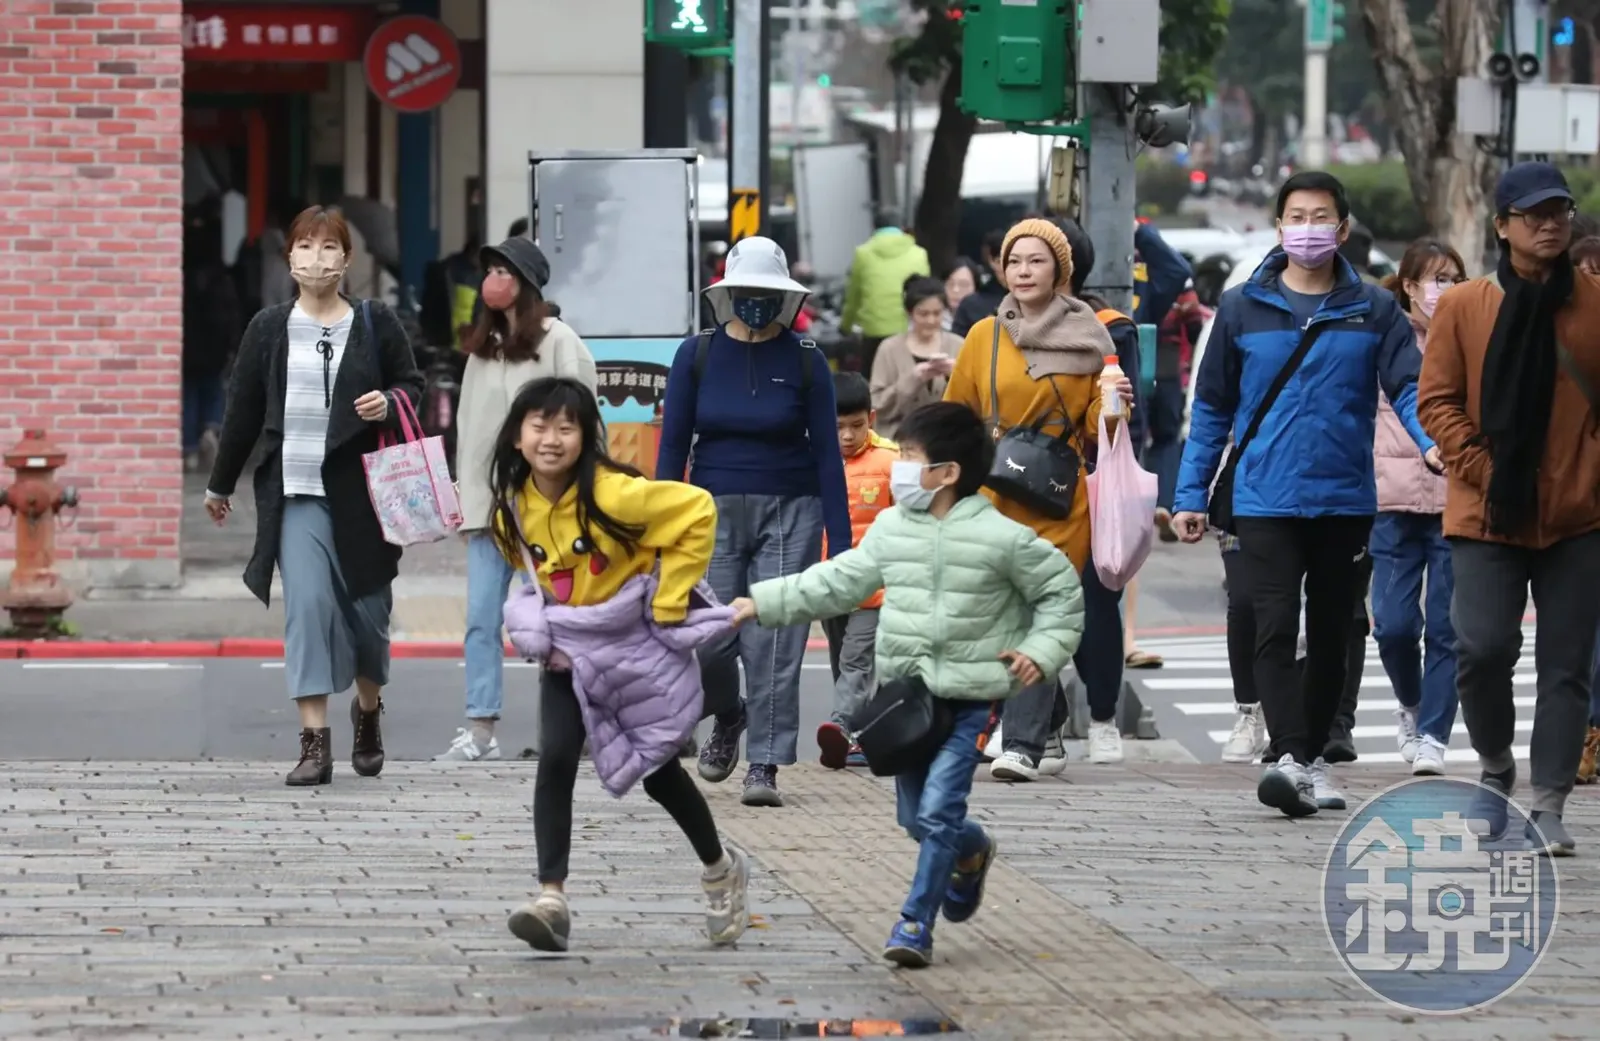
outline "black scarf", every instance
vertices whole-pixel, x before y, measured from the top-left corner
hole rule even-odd
[[[1568,254],[1557,257],[1545,282],[1526,281],[1512,269],[1509,251],[1502,246],[1497,274],[1504,293],[1484,360],[1481,382],[1480,426],[1489,443],[1492,471],[1487,496],[1489,529],[1510,536],[1534,521],[1538,511],[1538,470],[1542,463],[1557,371],[1555,317],[1574,292],[1574,269]]]

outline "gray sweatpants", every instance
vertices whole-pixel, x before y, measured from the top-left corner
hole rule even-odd
[[[849,615],[824,620],[822,624],[828,641],[831,668],[835,686],[831,720],[846,727],[853,714],[870,699],[874,689],[875,673],[875,637],[880,609],[857,609]]]
[[[704,645],[697,652],[705,698],[705,714],[719,716],[738,713],[740,669],[743,665],[748,721],[746,756],[750,763],[783,766],[796,763],[799,723],[799,685],[809,626],[804,623],[777,629],[748,625]],[[715,546],[706,577],[721,603],[747,595],[751,586],[760,581],[798,573],[820,560],[822,539],[821,499],[811,496],[722,495],[715,498],[718,517]]]
[[[1516,713],[1513,697],[1513,675],[1522,647],[1522,622],[1530,585],[1538,616],[1535,638],[1536,700],[1529,758],[1534,811],[1561,812],[1574,783],[1589,718],[1589,688],[1600,613],[1600,532],[1593,532],[1537,550],[1462,538],[1450,538],[1455,584],[1450,613],[1457,637],[1457,689],[1470,740],[1486,771],[1498,773],[1512,768]]]

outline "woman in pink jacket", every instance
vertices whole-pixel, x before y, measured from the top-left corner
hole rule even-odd
[[[1401,754],[1417,775],[1441,774],[1457,710],[1455,635],[1450,617],[1453,576],[1450,550],[1441,532],[1447,478],[1432,471],[1381,392],[1375,442],[1378,512],[1371,534],[1373,635],[1399,704],[1397,736]],[[1437,301],[1446,290],[1464,280],[1464,265],[1457,251],[1437,239],[1425,238],[1414,241],[1404,254],[1397,273],[1385,281],[1413,322],[1418,346],[1425,350],[1427,331]]]

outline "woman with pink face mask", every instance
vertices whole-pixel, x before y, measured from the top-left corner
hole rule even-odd
[[[1374,446],[1378,510],[1371,533],[1373,636],[1399,704],[1397,734],[1401,755],[1417,775],[1441,775],[1457,709],[1455,635],[1449,612],[1454,581],[1450,551],[1442,533],[1447,478],[1429,468],[1385,396],[1380,393]],[[1428,327],[1440,296],[1465,278],[1461,256],[1445,242],[1426,237],[1413,242],[1403,256],[1397,272],[1385,282],[1412,323],[1418,346],[1425,350]]]
[[[479,257],[484,276],[480,291],[482,309],[461,348],[468,353],[457,412],[457,475],[467,553],[467,596],[464,644],[465,724],[436,760],[468,762],[501,759],[501,751],[494,730],[502,710],[503,674],[502,609],[514,571],[495,545],[490,525],[494,504],[490,489],[491,465],[497,436],[516,393],[530,381],[545,377],[570,377],[594,391],[598,382],[595,360],[577,332],[556,317],[542,293],[551,275],[548,259],[531,239],[517,235],[496,246],[482,248]]]
[[[300,723],[300,758],[284,779],[289,786],[328,785],[333,775],[329,698],[356,687],[348,712],[352,724],[351,767],[358,776],[377,777],[386,762],[380,726],[390,662],[389,618],[401,549],[386,542],[373,507],[362,461],[386,432],[398,434],[400,413],[420,401],[423,385],[404,327],[392,309],[378,300],[352,300],[340,291],[353,249],[348,223],[338,210],[312,206],[296,216],[285,236],[287,262],[296,287],[294,299],[262,309],[251,321],[239,345],[215,463],[205,493],[205,508],[216,525],[227,523],[236,486],[252,457],[256,524],[254,551],[244,573],[245,585],[268,605],[275,571],[279,575],[285,624],[284,677]]]

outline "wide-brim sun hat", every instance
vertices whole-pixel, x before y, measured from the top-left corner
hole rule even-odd
[[[524,237],[518,236],[506,240],[497,246],[485,246],[480,249],[479,256],[481,265],[486,269],[492,263],[500,263],[514,269],[523,281],[532,285],[541,292],[549,282],[551,270],[548,260],[536,244]]]
[[[724,276],[722,280],[706,288],[704,294],[719,324],[725,324],[734,317],[731,306],[731,290],[747,289],[781,293],[785,298],[778,320],[785,327],[792,325],[810,290],[790,276],[787,258],[781,247],[771,239],[757,236],[744,239],[734,245],[726,255]]]

